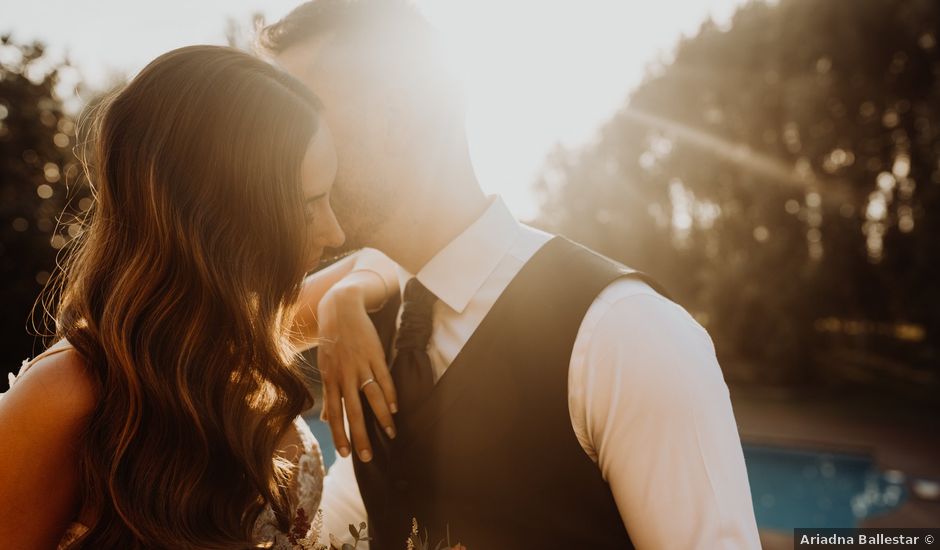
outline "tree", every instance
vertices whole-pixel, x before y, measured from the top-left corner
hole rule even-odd
[[[73,150],[76,145],[76,120],[64,111],[62,98],[57,93],[61,72],[68,69],[67,63],[50,60],[41,44],[19,44],[6,34],[0,38],[0,177],[0,281],[0,302],[5,310],[0,320],[0,361],[10,371],[15,370],[21,361],[36,351],[34,334],[41,332],[42,323],[37,323],[33,331],[30,314],[38,295],[54,271],[57,252],[81,229],[74,216],[91,205],[88,188],[84,181],[80,164]]]
[[[940,222],[940,103],[938,99],[940,6],[930,0],[782,0],[773,4],[754,0],[737,11],[728,30],[706,21],[696,36],[680,41],[671,64],[655,66],[620,111],[604,126],[597,143],[577,151],[558,151],[538,184],[543,196],[542,225],[570,235],[661,279],[708,326],[726,363],[749,365],[750,374],[776,380],[807,381],[814,378],[820,352],[846,346],[872,353],[902,354],[907,365],[939,375],[936,357],[940,348],[940,260],[935,242]]]

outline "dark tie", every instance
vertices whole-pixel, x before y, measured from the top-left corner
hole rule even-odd
[[[396,355],[392,363],[391,375],[397,391],[399,412],[405,416],[414,411],[423,403],[434,387],[433,372],[427,350],[432,330],[432,308],[438,298],[426,288],[415,278],[411,278],[406,284],[403,296],[403,308],[401,321],[395,341]]]

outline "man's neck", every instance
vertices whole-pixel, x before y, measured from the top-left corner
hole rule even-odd
[[[417,274],[424,265],[482,216],[490,203],[479,187],[474,186],[463,193],[448,195],[446,202],[440,201],[433,210],[416,216],[407,223],[396,242],[388,246],[385,252],[390,258],[412,274]]]

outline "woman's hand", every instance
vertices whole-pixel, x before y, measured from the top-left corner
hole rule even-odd
[[[361,278],[376,277],[376,273],[368,271],[353,271],[323,294],[317,309],[319,325],[318,365],[323,381],[323,417],[329,424],[337,450],[343,458],[349,455],[350,447],[344,423],[344,404],[353,444],[361,460],[368,463],[372,457],[371,445],[365,428],[360,392],[365,395],[378,421],[390,438],[394,438],[396,433],[392,414],[397,412],[396,396],[381,342],[367,312],[365,287],[369,284]]]

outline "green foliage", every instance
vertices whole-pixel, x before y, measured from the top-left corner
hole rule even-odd
[[[457,545],[451,545],[450,539],[449,526],[447,530],[447,541],[442,540],[433,546],[429,539],[429,535],[426,529],[423,534],[419,532],[417,520],[413,519],[412,524],[412,530],[406,542],[406,546],[407,550],[466,550],[466,547],[458,543]],[[367,530],[367,526],[364,522],[359,524],[358,528],[352,524],[349,525],[349,530],[353,540],[353,544],[344,543],[341,548],[336,546],[336,543],[331,544],[330,550],[355,550],[358,546],[359,542],[370,541],[371,537],[366,536]]]
[[[748,377],[805,382],[815,377],[814,362],[823,351],[845,346],[871,353],[901,353],[907,365],[937,374],[940,343],[940,260],[934,238],[940,233],[940,85],[940,5],[930,0],[782,0],[773,4],[757,1],[741,7],[727,30],[706,22],[696,36],[680,41],[671,64],[653,67],[621,111],[604,127],[596,143],[579,151],[556,151],[539,183],[543,198],[542,225],[582,241],[661,280],[710,329],[726,365],[744,365]],[[818,328],[828,320],[863,320],[883,329],[861,334],[822,334]],[[923,329],[906,347],[882,335],[901,323]]]
[[[430,536],[427,530],[420,532],[417,520],[413,518],[412,523],[412,530],[407,540],[407,550],[467,550],[464,546],[459,543],[455,546],[451,544],[449,526],[447,528],[447,536],[446,540],[441,540],[435,546],[430,540]]]
[[[331,544],[330,550],[355,550],[358,546],[360,542],[372,541],[371,537],[367,536],[367,526],[365,522],[361,522],[358,527],[352,524],[348,526],[350,535],[353,537],[353,543],[343,543],[341,547],[337,547],[335,544]]]
[[[31,310],[38,294],[54,270],[57,253],[80,229],[71,216],[63,216],[67,203],[72,200],[73,212],[81,206],[89,207],[88,191],[81,174],[81,166],[72,150],[76,144],[76,121],[64,110],[62,100],[56,92],[61,73],[68,65],[50,60],[41,44],[19,44],[7,35],[0,37],[0,281],[0,300],[5,312],[0,318],[0,362],[10,369],[34,351],[34,342],[28,327]]]

